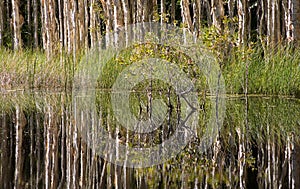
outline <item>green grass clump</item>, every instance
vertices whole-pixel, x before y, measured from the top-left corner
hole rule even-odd
[[[227,93],[237,94],[244,93],[246,85],[245,86],[246,77],[248,77],[248,94],[255,94],[278,95],[288,95],[299,96],[300,88],[300,50],[292,47],[279,45],[275,48],[271,50],[263,50],[259,45],[243,50],[235,49],[226,63],[223,70],[224,77],[226,81]],[[248,76],[246,75],[247,71],[247,63],[248,65]]]
[[[66,54],[59,54],[47,59],[45,53],[38,51],[32,51],[28,50],[15,52],[10,50],[4,49],[0,49],[0,86],[2,91],[13,90],[37,90],[48,91],[46,90],[55,91],[63,91],[70,88],[74,70],[75,66],[74,62],[71,56]]]

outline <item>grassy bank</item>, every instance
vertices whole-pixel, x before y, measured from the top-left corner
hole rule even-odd
[[[2,49],[0,51],[0,81],[1,91],[18,90],[29,90],[48,91],[46,90],[55,91],[64,91],[71,87],[75,64],[71,56],[67,55],[60,55],[54,56],[50,59],[47,59],[45,53],[38,51],[29,51],[15,52],[10,50]]]
[[[279,46],[274,50],[264,50],[258,45],[256,45],[245,49],[233,48],[225,61],[222,61],[222,72],[226,82],[226,89],[228,94],[240,94],[245,92],[246,82],[246,77],[248,77],[248,94],[283,95],[300,96],[300,50],[295,48]],[[59,54],[48,60],[43,52],[33,51],[14,52],[6,49],[0,49],[0,81],[1,91],[16,90],[61,91],[71,90],[73,76],[76,71],[76,66],[83,56],[80,54],[75,62],[72,56]],[[135,61],[143,58],[148,53],[135,54],[136,50],[125,51],[123,57],[118,57],[105,66],[105,70],[99,83],[101,88],[109,88],[120,71],[126,67],[133,60]],[[203,78],[197,69],[196,72],[189,63],[188,58],[178,53],[174,53],[167,55],[160,53],[156,57],[171,60],[175,63],[178,63],[180,67],[192,77],[201,81],[199,86],[202,84]],[[154,53],[148,50],[153,47],[134,47],[143,49],[141,51]],[[162,48],[160,52],[164,52]]]
[[[300,50],[290,47],[279,46],[275,49],[271,50],[265,50],[260,46],[258,45],[243,51],[235,50],[230,56],[228,61],[224,67],[223,72],[226,82],[226,88],[227,92],[233,94],[245,92],[245,85],[246,77],[248,77],[248,94],[255,94],[278,95],[290,95],[300,97]]]

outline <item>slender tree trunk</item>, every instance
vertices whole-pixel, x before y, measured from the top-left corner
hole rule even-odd
[[[1,154],[0,165],[2,169],[0,171],[0,187],[3,188],[12,188],[11,183],[9,182],[12,175],[11,171],[10,170],[10,161],[12,161],[10,157],[10,153],[12,153],[9,148],[9,141],[10,133],[9,135],[10,128],[8,122],[9,120],[7,115],[2,110],[0,122],[3,130],[1,136],[3,140],[0,144],[1,151],[0,156]]]
[[[77,19],[77,36],[78,40],[77,47],[79,49],[81,49],[83,45],[84,46],[85,42],[84,44],[84,18],[85,20],[84,15],[84,1],[82,0],[78,0],[78,4],[77,6],[78,10],[77,17],[78,21]]]
[[[44,5],[45,7],[44,1],[40,0],[41,8],[41,15],[42,29],[41,27],[42,33],[42,43],[43,49],[46,49],[46,30],[45,21],[44,23],[45,18]]]
[[[143,20],[143,7],[142,0],[136,0],[136,7],[137,5],[136,10],[136,21],[137,23],[141,23]]]
[[[19,5],[19,0],[12,0],[12,9],[13,27],[13,46],[15,50],[21,49],[22,47],[21,30],[20,20]]]
[[[43,47],[46,52],[48,59],[50,56],[53,52],[55,40],[56,30],[56,25],[55,14],[54,5],[55,7],[53,0],[49,0],[49,1],[42,0],[42,5],[41,3],[42,11],[42,16],[43,14],[42,20],[42,24],[43,36],[42,34],[43,40]]]
[[[94,48],[96,45],[96,31],[95,33],[96,27],[96,17],[94,9],[95,0],[90,0],[89,10],[90,12],[90,38],[91,48]],[[104,8],[105,10],[105,6],[103,6]],[[106,32],[108,32],[107,29]],[[108,20],[107,21],[108,23]],[[106,26],[107,28],[107,25]]]
[[[38,27],[39,29],[38,20],[38,9],[37,0],[33,0],[33,17],[34,21],[33,19],[34,25],[34,46],[36,49],[39,45],[38,34]]]
[[[56,0],[50,0],[49,7],[50,25],[50,37],[51,35],[50,48],[51,52],[56,53],[58,48],[58,42],[57,44],[59,37],[58,30],[56,29],[60,26],[57,26],[57,22],[56,13],[57,12],[56,7]]]
[[[30,33],[32,33],[32,29],[31,16],[31,0],[27,0],[27,17],[28,33],[32,34]],[[27,45],[30,47],[32,47],[32,38],[30,34],[28,37],[28,41]]]
[[[124,23],[126,31],[129,23],[130,18],[128,17],[130,17],[129,14],[129,9],[128,0],[122,0],[123,9],[124,15]]]
[[[281,26],[282,28],[280,20],[282,13],[282,11],[280,9],[280,4],[279,0],[276,0],[276,14],[275,29],[276,27],[275,31],[275,35],[276,39],[277,42],[281,42],[282,37],[281,36]]]
[[[197,37],[200,33],[201,23],[201,0],[194,0],[193,7],[194,17],[193,15],[193,20],[194,32],[195,30]]]
[[[64,31],[63,24],[63,7],[62,0],[58,0],[58,12],[59,16],[58,14],[59,21],[58,19],[59,23],[59,36],[60,48],[60,52],[62,55],[64,44],[64,34],[63,29]]]
[[[161,18],[160,17],[161,20],[161,25],[164,21],[165,23],[166,11],[166,0],[161,0],[160,8],[161,10],[161,16],[160,14]],[[140,1],[142,0],[138,0]]]
[[[211,7],[209,2],[208,1],[210,0],[204,0],[204,4],[205,16],[207,20],[207,25],[210,26],[212,25],[211,12]]]
[[[4,45],[3,44],[3,37],[4,21],[4,0],[0,1],[0,46]]]
[[[15,151],[15,167],[14,184],[14,188],[22,188],[23,163],[24,159],[22,151],[23,151],[23,147],[22,149],[23,143],[23,132],[24,128],[26,125],[27,121],[25,116],[23,112],[17,104],[16,108],[15,127],[16,136]]]
[[[243,44],[244,42],[245,28],[243,27],[244,17],[245,13],[243,9],[243,4],[242,0],[238,0],[238,12],[239,28],[239,35],[238,33],[239,38],[238,41],[239,39],[239,44]]]
[[[120,10],[121,10],[122,7],[121,2],[120,4],[119,0],[112,0],[114,1],[113,4],[114,11],[113,12],[114,14],[113,15],[114,19],[113,24],[113,28],[114,32],[117,32],[118,28],[123,25],[123,17]]]
[[[276,11],[275,13],[276,9],[275,2],[277,0],[272,0],[271,5],[272,9],[271,7],[271,32],[270,30],[271,36],[270,35],[271,41],[271,42],[273,45],[276,43],[275,32],[275,28],[276,30],[275,25],[276,21],[275,16],[276,18]]]
[[[300,39],[300,0],[290,0],[292,1],[291,6],[291,10],[292,10],[291,14],[292,20],[291,18],[292,28],[292,38],[298,42]]]
[[[262,0],[260,6],[261,11],[261,15],[259,19],[258,34],[261,41],[261,43],[263,46],[264,47],[265,42],[262,36],[264,35],[265,21],[265,14],[266,0]]]
[[[249,14],[247,0],[238,0],[237,9],[238,7],[238,12],[239,30],[239,35],[238,33],[239,39],[239,44],[243,45],[245,44],[247,39],[248,39],[249,21]]]
[[[78,33],[77,26],[78,17],[77,16],[77,3],[73,0],[72,0],[70,4],[71,8],[70,15],[71,13],[70,19],[71,17],[70,21],[72,24],[71,33],[72,39],[71,37],[71,42],[70,42],[72,47],[73,53],[73,57],[74,63],[76,60],[76,54],[78,47],[77,48],[78,44],[78,40],[77,33]]]
[[[171,23],[174,23],[175,21],[176,11],[175,13],[176,9],[176,0],[171,0]]]
[[[152,2],[153,8],[153,13],[152,11],[153,16],[152,20],[157,21],[158,11],[158,5],[157,0],[153,0]]]
[[[153,10],[152,1],[150,0],[151,1],[144,0],[143,3],[143,22],[150,22],[152,19],[152,14]]]
[[[211,9],[213,25],[220,29],[222,28],[222,20],[224,17],[224,11],[223,4],[222,0],[211,0]]]
[[[189,30],[193,31],[193,28],[191,16],[189,6],[189,0],[181,0],[181,7],[182,15],[181,13],[182,17],[182,21],[184,24]]]
[[[89,36],[88,38],[89,34],[89,25],[90,15],[88,11],[89,10],[88,5],[89,0],[88,2],[88,0],[84,0],[84,4],[85,14],[84,18],[85,22],[84,25],[85,23],[85,29],[84,33],[85,41],[85,46],[88,47],[89,47],[89,40],[88,42]]]
[[[229,0],[228,3],[228,14],[230,19],[233,19],[235,15],[234,12],[236,8],[236,1],[234,0]],[[228,24],[229,24],[228,26],[230,30],[230,33],[233,34],[234,34],[236,28],[233,26],[233,24],[229,22]]]

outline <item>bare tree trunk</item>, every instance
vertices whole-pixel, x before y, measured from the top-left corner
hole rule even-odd
[[[162,24],[165,20],[166,14],[166,6],[165,8],[166,4],[166,0],[161,0],[160,9],[161,7],[161,13],[160,18],[161,16],[160,20],[161,18],[161,22]],[[142,0],[138,0],[140,1]]]
[[[63,29],[64,31],[63,22],[63,7],[62,0],[58,0],[58,11],[59,17],[58,15],[59,19],[59,36],[60,48],[60,52],[62,55],[64,44],[64,34]]]
[[[276,18],[276,6],[274,5],[276,5],[275,1],[277,0],[272,0],[271,5],[272,9],[271,7],[272,12],[271,17],[271,29],[272,29],[270,33],[271,33],[270,39],[271,37],[271,42],[274,46],[275,42],[276,44],[275,31],[276,33],[275,28],[276,30],[275,26],[276,22],[275,16]]]
[[[171,23],[174,23],[175,21],[176,12],[175,14],[176,7],[176,0],[171,0]]]
[[[70,21],[72,24],[71,34],[72,38],[71,37],[71,42],[70,42],[72,47],[73,53],[73,57],[74,63],[76,60],[76,53],[78,44],[77,31],[77,19],[78,21],[77,12],[77,3],[73,0],[72,0],[70,4],[71,9],[70,12],[71,13],[70,18],[71,18]]]
[[[58,29],[56,28],[60,27],[56,24],[58,23],[56,16],[56,11],[57,13],[56,6],[56,0],[51,0],[49,5],[50,21],[50,33],[51,37],[50,46],[52,52],[55,53],[58,48],[58,43],[57,43],[59,38]]]
[[[85,21],[84,14],[84,4],[83,0],[78,0],[78,4],[77,6],[78,10],[77,17],[78,21],[77,19],[77,48],[80,49],[81,49],[83,45],[84,47],[85,42],[84,41],[85,37],[84,39],[84,19]]]
[[[56,19],[56,15],[55,4],[54,0],[50,0],[48,1],[42,0],[41,9],[43,17],[42,18],[42,24],[43,36],[42,34],[43,40],[43,46],[48,58],[49,58],[49,56],[53,54],[53,52],[57,47],[55,46],[57,41],[57,29],[56,23],[57,23]]]
[[[33,19],[34,25],[34,46],[36,49],[39,45],[38,34],[38,27],[39,29],[38,22],[38,9],[37,0],[33,0],[33,17],[34,21]]]
[[[223,2],[220,0],[211,0],[211,7],[212,17],[213,25],[220,29],[222,28],[222,20],[224,17],[224,11]]]
[[[72,46],[71,42],[72,38],[71,33],[71,15],[71,8],[70,1],[63,1],[64,3],[64,9],[63,13],[64,23],[64,45],[68,53],[71,53],[72,51]]]
[[[139,23],[143,21],[143,17],[142,19],[143,15],[143,7],[142,0],[137,0],[136,3],[137,7],[136,14],[136,22]]]
[[[153,10],[152,1],[148,1],[144,0],[143,3],[143,17],[142,15],[143,19],[143,22],[150,22],[152,19],[152,15],[151,17]]]
[[[234,13],[236,6],[236,1],[234,0],[229,0],[228,3],[228,10],[229,18],[232,19],[233,19],[235,15]],[[233,34],[234,34],[235,30],[235,27],[233,27],[233,24],[229,22],[228,24],[229,30],[230,28],[230,33]]]
[[[88,11],[89,10],[88,5],[89,0],[88,2],[88,0],[84,0],[84,4],[85,14],[84,19],[85,17],[85,24],[84,22],[85,26],[84,36],[85,38],[85,46],[88,47],[89,47],[89,43],[88,38],[89,40],[88,36],[89,30],[89,25],[90,15]]]
[[[259,19],[258,34],[261,41],[261,43],[263,46],[263,48],[265,43],[263,38],[264,37],[262,37],[264,33],[263,32],[265,25],[265,14],[266,0],[262,0],[260,5],[261,7],[260,6],[261,11],[261,15]]]
[[[129,13],[130,13],[129,10],[128,0],[122,0],[123,9],[124,15],[124,21],[125,29],[127,30],[130,19],[129,16],[130,18]]]
[[[45,26],[46,27],[44,22],[45,18],[44,5],[45,7],[44,1],[40,0],[41,8],[41,14],[42,28],[41,27],[42,33],[42,43],[43,49],[46,49],[46,39],[47,33],[46,35],[46,30]]]
[[[113,6],[114,8],[114,23],[113,21],[114,25],[113,26],[114,32],[118,32],[117,31],[119,27],[124,25],[124,15],[123,15],[121,2],[118,0],[114,0]]]
[[[115,30],[116,26],[114,27],[114,21],[117,20],[113,18],[118,16],[114,14],[114,13],[114,11],[117,15],[116,10],[112,11],[113,7],[111,0],[106,0],[108,1],[101,0],[102,5],[104,10],[105,10],[104,13],[105,17],[105,21],[106,29],[105,27],[106,33],[106,44],[108,44],[112,41],[110,41],[110,37],[109,35],[114,28]],[[117,24],[117,21],[116,22]]]
[[[3,44],[3,37],[4,21],[4,0],[0,1],[0,46],[4,45]]]
[[[182,15],[181,13],[182,17],[182,21],[185,26],[187,26],[187,28],[191,31],[193,31],[193,28],[191,16],[189,6],[189,0],[181,0],[181,7]]]
[[[291,14],[292,20],[292,37],[297,43],[300,39],[300,0],[290,0],[292,1],[292,5],[291,10],[292,10]]]
[[[280,7],[279,0],[276,0],[276,14],[275,29],[276,27],[275,31],[275,35],[276,39],[277,42],[281,42],[281,26],[282,28],[280,20],[282,12],[281,13]]]
[[[90,0],[90,4],[89,8],[90,14],[90,37],[91,48],[94,48],[96,45],[96,31],[95,33],[96,27],[96,17],[94,9],[95,0]],[[104,5],[103,7],[105,7]],[[107,30],[106,32],[108,32]]]
[[[249,16],[247,0],[238,0],[237,9],[238,7],[238,11],[239,29],[239,35],[238,33],[239,39],[239,44],[243,45],[247,42],[246,41],[248,38],[249,21],[248,16]]]
[[[24,128],[26,125],[27,121],[25,116],[23,112],[17,104],[16,108],[15,127],[16,136],[15,153],[15,165],[14,184],[14,188],[23,188],[22,185],[22,173],[24,157],[22,155],[23,147],[22,149],[23,143],[23,132]]]
[[[32,32],[30,31],[32,30],[31,27],[32,29],[31,24],[32,26],[31,21],[31,0],[27,0],[27,19],[28,31],[31,35]],[[27,44],[30,48],[32,45],[32,38],[30,34],[28,37],[28,42]]]
[[[152,3],[153,7],[153,11],[152,12],[153,16],[152,20],[157,21],[157,18],[156,18],[158,15],[158,5],[157,0],[153,0]]]
[[[196,32],[197,37],[200,33],[201,23],[201,0],[194,0],[193,6],[193,10],[194,14],[193,19],[194,32]]]
[[[19,0],[12,0],[12,9],[13,27],[13,46],[15,50],[21,49],[22,47],[21,30],[21,26],[19,8]]]

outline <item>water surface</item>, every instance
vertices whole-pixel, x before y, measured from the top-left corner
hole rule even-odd
[[[112,164],[100,157],[92,144],[88,144],[81,136],[74,119],[72,98],[67,94],[50,94],[17,93],[15,94],[3,94],[1,98],[0,119],[0,188],[142,188],[282,188],[300,188],[300,116],[300,100],[291,98],[269,97],[232,97],[227,99],[225,120],[213,145],[201,153],[199,147],[201,137],[194,137],[190,143],[176,156],[165,163],[142,169],[129,168]],[[127,134],[126,129],[122,128],[115,119],[109,105],[104,103],[108,95],[104,95],[98,98],[100,116],[103,127],[109,130],[112,138],[118,138],[120,143],[146,147],[157,144],[173,134],[180,109],[177,108],[178,101],[169,99],[168,116],[162,126],[157,131],[147,135]],[[134,97],[131,103],[135,104],[132,110],[136,115],[147,115],[147,98],[138,95],[139,98]],[[199,135],[208,122],[209,116],[209,104],[203,104],[199,124]]]

